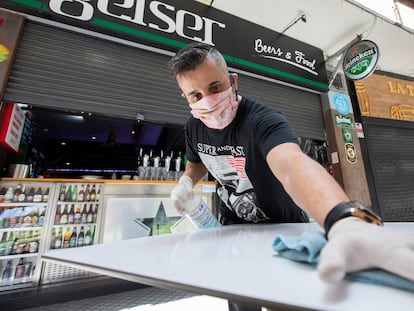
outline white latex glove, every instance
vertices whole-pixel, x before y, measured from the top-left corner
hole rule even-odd
[[[340,220],[333,225],[328,235],[328,242],[322,250],[318,267],[318,272],[321,279],[327,282],[337,282],[343,279],[347,272],[353,272],[370,268],[380,268],[396,274],[414,281],[414,234],[400,231],[393,230],[373,224],[368,223],[356,217],[347,217]]]
[[[179,180],[178,184],[173,188],[170,194],[170,196],[173,202],[173,204],[176,209],[181,215],[185,215],[185,210],[183,206],[183,201],[188,200],[193,198],[193,184],[192,179],[188,176],[182,176]]]

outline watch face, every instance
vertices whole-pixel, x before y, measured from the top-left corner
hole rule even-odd
[[[372,211],[365,207],[357,201],[355,201],[351,202],[354,208],[351,208],[351,215],[362,219],[367,222],[382,226],[383,224],[381,218]]]

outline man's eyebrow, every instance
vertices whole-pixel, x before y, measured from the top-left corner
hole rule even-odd
[[[196,90],[194,90],[190,92],[186,95],[189,96],[191,96],[199,92]]]
[[[218,80],[216,81],[211,82],[208,86],[208,88],[211,88],[213,86],[217,86],[215,85],[221,84],[224,82]],[[187,92],[187,96],[191,96],[200,92],[197,90],[194,90],[190,91],[188,94]]]
[[[214,86],[218,84],[222,84],[224,82],[220,81],[214,81],[210,83],[209,86],[209,87]]]

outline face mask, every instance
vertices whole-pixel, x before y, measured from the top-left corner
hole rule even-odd
[[[231,85],[228,89],[220,93],[218,93],[205,97],[193,104],[190,104],[191,112],[194,118],[200,119],[207,127],[215,129],[223,129],[231,123],[235,117],[237,110],[238,103],[237,100],[237,96],[233,92]]]

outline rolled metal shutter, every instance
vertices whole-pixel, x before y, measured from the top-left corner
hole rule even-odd
[[[31,104],[36,106],[67,110],[93,112],[118,117],[135,118],[138,113],[144,115],[145,120],[167,124],[184,125],[189,115],[189,109],[167,67],[170,56],[107,40],[28,20],[25,27],[4,95],[4,100]],[[320,95],[241,74],[239,88],[241,93],[275,107],[284,113],[292,123],[298,135],[324,140],[324,128]]]
[[[154,53],[133,47],[38,23],[31,21],[27,21],[5,92],[4,99],[17,102],[28,103],[38,106],[78,111],[87,111],[120,117],[134,118],[138,112],[144,115],[146,120],[156,121],[161,123],[184,124],[188,114],[188,108],[181,97],[174,78],[169,73],[167,68],[168,56]]]
[[[242,75],[239,80],[239,90],[240,94],[245,94],[250,97],[261,101],[277,109],[283,113],[291,123],[297,135],[299,136],[322,140],[326,140],[325,133],[322,109],[321,98],[319,94],[313,93],[303,90],[274,83]]]
[[[366,143],[369,155],[369,161],[372,172],[376,195],[378,199],[378,208],[384,221],[414,221],[414,156],[414,122],[393,120],[377,118],[362,117]]]

